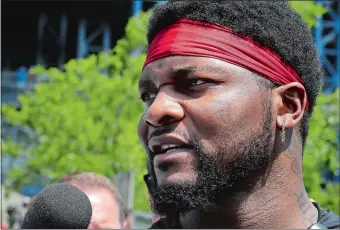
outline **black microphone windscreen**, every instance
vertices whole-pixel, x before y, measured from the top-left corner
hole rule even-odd
[[[38,194],[36,198],[29,207],[22,224],[22,229],[88,229],[92,215],[92,209],[91,204],[86,194],[81,191],[77,188],[69,184],[63,183],[55,183],[46,187]]]

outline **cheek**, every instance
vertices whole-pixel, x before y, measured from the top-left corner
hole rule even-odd
[[[146,141],[145,143],[145,141],[147,137],[147,128],[144,122],[143,115],[144,117],[144,113],[140,120],[138,124],[137,132],[138,136],[138,137],[140,141],[144,147],[145,148]]]
[[[248,88],[246,93],[243,89],[239,90],[229,90],[222,93],[218,93],[198,99],[187,104],[187,112],[189,116],[189,122],[192,122],[189,127],[194,127],[195,130],[190,130],[190,134],[195,134],[201,141],[206,142],[212,141],[213,139],[228,138],[233,138],[236,134],[257,130],[261,124],[263,109],[259,93],[256,89],[250,90]]]

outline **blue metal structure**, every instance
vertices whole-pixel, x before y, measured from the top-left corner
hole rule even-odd
[[[339,12],[340,6],[338,0],[327,1],[321,0],[317,0],[317,3],[323,6],[327,9],[327,13],[321,17],[317,18],[317,24],[314,31],[314,36],[320,58],[323,65],[326,73],[324,81],[324,92],[329,93],[334,92],[334,90],[340,86],[339,81],[339,76],[340,60],[339,55],[340,51],[339,22]]]
[[[133,16],[137,16],[143,9],[143,0],[133,0],[132,14]]]
[[[55,41],[55,45],[58,46],[57,48],[60,52],[58,59],[58,67],[61,67],[65,62],[65,48],[67,35],[68,19],[66,15],[67,14],[63,14],[60,19],[60,26],[59,31],[55,29],[48,23],[48,19],[45,13],[42,13],[38,21],[38,26],[37,30],[38,32],[37,36],[38,40],[37,52],[36,63],[43,66],[50,64],[48,63],[47,63],[44,57],[43,43],[46,38],[46,35],[50,34],[54,37]]]
[[[148,2],[152,2],[159,3],[168,1],[166,0],[133,0],[132,13],[133,16],[137,16],[143,9],[143,2],[150,1]]]
[[[110,49],[111,47],[111,29],[109,24],[107,23],[103,23],[94,31],[88,35],[87,36],[88,28],[88,24],[85,18],[79,21],[78,30],[78,35],[77,54],[77,58],[81,58],[86,56],[91,52],[97,53],[102,51],[106,51]],[[101,34],[102,36],[102,45],[100,46],[92,44],[96,38],[98,38]]]
[[[93,31],[89,31],[87,19],[81,19],[78,25],[77,52],[77,58],[81,58],[87,56],[91,52],[95,52],[95,53],[111,49],[111,29],[109,23],[102,23],[97,29]],[[45,60],[43,56],[43,42],[48,32],[55,38],[60,54],[58,58],[58,67],[62,67],[65,62],[65,52],[64,52],[66,43],[68,22],[66,14],[62,15],[60,19],[60,28],[58,32],[52,26],[48,24],[48,19],[45,13],[42,13],[39,19],[38,24],[38,32],[37,36],[38,40],[37,56],[36,63],[43,66],[48,65]],[[102,44],[99,46],[93,45],[94,40],[97,38],[102,35]],[[90,34],[87,33],[90,32]]]

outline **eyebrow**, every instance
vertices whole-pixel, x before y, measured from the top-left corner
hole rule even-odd
[[[206,72],[207,72],[211,75],[215,76],[219,75],[223,73],[225,74],[225,71],[224,71],[217,67],[210,65],[199,66],[193,65],[184,65],[173,69],[172,71],[171,69],[171,75],[173,79],[179,78],[179,77],[188,75],[190,73],[199,71]],[[139,82],[139,86],[138,87],[140,91],[140,89],[149,88],[156,88],[156,85],[150,80],[140,80]]]
[[[139,84],[138,86],[139,90],[146,88],[156,88],[155,84],[150,80],[141,80],[140,79]]]

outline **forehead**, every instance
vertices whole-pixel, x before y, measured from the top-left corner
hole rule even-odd
[[[71,184],[79,189],[85,193],[88,197],[90,201],[92,206],[96,208],[104,209],[111,212],[111,211],[116,212],[119,208],[116,200],[114,196],[109,189],[101,187],[91,187],[89,188],[73,182]]]
[[[150,63],[143,69],[139,83],[139,88],[144,88],[156,84],[164,79],[174,78],[190,74],[198,73],[201,75],[212,77],[217,80],[225,80],[225,77],[236,77],[237,75],[238,80],[242,80],[241,77],[247,77],[249,81],[249,76],[252,72],[242,67],[237,66],[214,58],[176,55],[163,58]]]
[[[91,204],[93,201],[93,204],[98,205],[106,206],[110,207],[113,203],[117,203],[114,196],[113,195],[108,189],[104,188],[92,188],[88,189],[84,189],[84,192],[88,195],[86,196],[91,197]]]
[[[88,189],[84,191],[88,197],[91,203],[93,210],[94,213],[101,213],[107,215],[111,217],[115,216],[118,218],[119,211],[119,207],[116,200],[113,196],[109,190],[101,188],[97,188],[93,189]]]
[[[91,222],[103,228],[119,228],[120,214],[120,210],[116,200],[113,195],[108,189],[102,188],[93,188],[84,190],[89,199],[91,203],[92,209],[92,215]]]
[[[158,71],[166,71],[170,72],[185,71],[193,71],[197,70],[202,71],[211,71],[209,72],[217,71],[222,68],[224,62],[217,59],[204,57],[186,56],[177,55],[175,56],[171,56],[159,59],[155,61],[148,64],[144,69],[142,73],[142,77],[148,76],[151,73]]]

